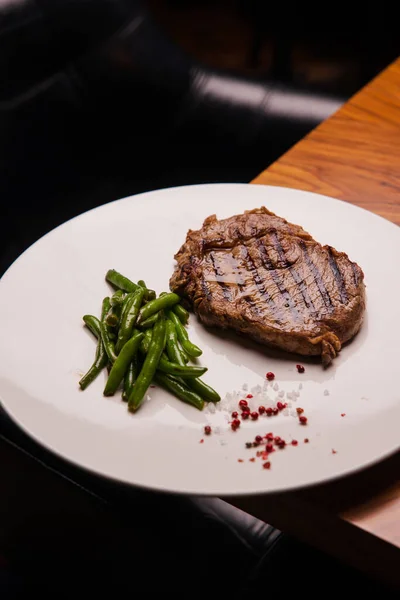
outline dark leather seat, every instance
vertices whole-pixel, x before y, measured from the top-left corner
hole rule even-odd
[[[140,2],[135,0],[4,0],[0,6],[0,183],[3,216],[7,222],[7,237],[2,239],[2,270],[28,245],[55,225],[89,208],[126,195],[154,188],[208,181],[248,181],[340,106],[342,99],[310,93],[274,82],[245,79],[198,64],[184,54],[159,31]]]

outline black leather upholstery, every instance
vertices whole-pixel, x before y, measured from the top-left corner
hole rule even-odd
[[[212,70],[191,60],[159,31],[138,0],[3,0],[0,5],[0,189],[2,197],[2,217],[7,219],[7,236],[2,238],[2,270],[28,245],[41,235],[64,220],[98,204],[147,189],[205,181],[245,181],[254,176],[339,106],[342,100],[293,89],[275,82],[258,81]]]

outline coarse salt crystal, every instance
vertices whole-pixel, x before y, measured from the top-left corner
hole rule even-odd
[[[292,402],[288,401],[287,404],[287,405],[290,409],[292,406]]]
[[[300,381],[298,388],[300,391],[303,387],[303,385]]]
[[[292,393],[288,392],[286,396],[288,400],[292,400],[293,398]]]
[[[278,393],[278,396],[279,398],[283,398],[285,396],[285,392],[286,391],[282,390]]]
[[[216,411],[216,407],[214,403],[210,402],[208,405],[208,412],[211,412],[209,413],[214,414]]]
[[[327,389],[324,390],[324,395],[327,396],[329,395],[329,390]]]
[[[273,387],[274,391],[278,391],[279,390],[279,386],[278,383],[275,383]]]
[[[290,412],[290,415],[294,417],[298,417],[298,415],[297,411],[292,409]]]
[[[261,386],[259,385],[256,386],[251,389],[251,394],[252,392],[253,396],[256,394],[260,393],[262,390]]]
[[[248,384],[246,383],[244,383],[242,387],[243,391],[247,391],[248,389]]]
[[[288,416],[289,415],[289,411],[288,408],[286,408],[282,411],[285,416]]]

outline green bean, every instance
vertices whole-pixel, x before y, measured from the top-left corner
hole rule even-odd
[[[147,301],[152,300],[156,298],[156,294],[154,290],[148,288],[146,284],[143,280],[139,280],[138,282],[138,286],[142,287],[145,291],[145,298]]]
[[[122,396],[123,401],[127,402],[133,386],[137,378],[139,370],[139,366],[138,355],[136,354],[130,364],[125,374],[124,378],[124,382]]]
[[[122,380],[130,364],[138,350],[140,344],[143,337],[143,333],[138,333],[126,342],[117,358],[113,364],[103,392],[105,396],[110,396],[114,394]]]
[[[139,286],[118,272],[112,269],[107,272],[106,276],[106,280],[110,283],[115,287],[128,293],[133,292],[137,290]]]
[[[157,367],[165,346],[166,338],[166,326],[165,319],[161,317],[154,326],[151,339],[144,363],[134,386],[129,396],[128,405],[128,410],[134,412],[138,409],[143,401],[144,396],[156,372]]]
[[[124,345],[130,338],[142,304],[145,291],[142,287],[136,292],[128,302],[124,315],[124,319],[120,321],[120,325],[118,335],[118,340],[116,346],[116,353],[118,354],[122,349]]]
[[[156,313],[144,321],[139,325],[140,329],[142,330],[151,328],[156,322],[160,316],[160,312]]]
[[[84,315],[83,318],[84,323],[97,339],[101,338],[100,326],[100,322],[98,318],[94,316],[90,315]]]
[[[115,350],[115,347],[113,342],[110,338],[105,322],[100,322],[100,328],[101,338],[106,352],[111,363],[114,363],[117,357]]]
[[[183,325],[187,324],[189,319],[189,313],[182,305],[178,303],[172,309],[172,310],[178,317]]]
[[[206,401],[215,403],[220,401],[221,399],[220,395],[210,386],[203,381],[199,378],[194,378],[185,380],[189,388],[190,388],[199,395]]]
[[[106,296],[103,300],[102,304],[101,321],[105,321],[107,315],[111,310],[111,305],[110,298]],[[112,326],[107,325],[107,329],[109,334],[110,339],[114,339],[115,337]]]
[[[122,307],[121,303],[116,305],[112,306],[111,307],[107,314],[105,318],[105,323],[110,327],[115,328],[119,325]]]
[[[165,354],[162,354],[159,361],[158,370],[169,375],[186,379],[189,378],[196,378],[201,376],[208,370],[206,367],[181,365],[176,363],[170,362],[167,358]],[[148,353],[152,338],[151,330],[146,330],[145,335],[142,341],[140,349],[142,353],[146,354]]]
[[[182,356],[182,352],[178,345],[175,326],[170,320],[167,320],[166,327],[167,325],[167,333],[166,350],[170,361],[178,364],[181,366],[185,366],[185,360]],[[214,402],[218,402],[221,398],[217,392],[207,384],[198,378],[188,378],[184,383],[205,400]]]
[[[99,320],[104,320],[105,317],[109,311],[111,307],[111,302],[109,297],[105,297],[102,302],[101,319]]]
[[[124,320],[125,318],[127,307],[129,305],[130,301],[134,295],[134,293],[127,293],[125,297],[122,305],[120,318],[120,322]]]
[[[189,404],[195,407],[201,411],[204,407],[204,402],[202,398],[197,394],[188,388],[182,383],[174,378],[159,372],[157,372],[155,377],[155,381],[157,384],[171,392],[184,402]]]
[[[124,301],[125,297],[125,293],[121,290],[117,290],[111,297],[111,306],[115,306],[122,305]]]
[[[152,337],[152,329],[147,329],[144,333],[144,337],[142,341],[141,348],[145,355],[146,353],[147,355],[149,345],[151,341]]]
[[[167,318],[171,320],[174,324],[176,329],[178,339],[180,342],[184,351],[191,357],[197,357],[202,354],[202,350],[194,344],[189,340],[188,334],[185,328],[176,314],[169,309],[166,314],[167,314]]]
[[[140,311],[138,319],[138,323],[142,322],[160,310],[169,308],[179,302],[180,298],[177,294],[172,293],[170,294],[166,294],[156,299],[150,301],[145,305],[144,305]]]
[[[167,318],[166,327],[167,334],[166,343],[166,350],[168,358],[171,362],[176,363],[183,366],[188,362],[186,355],[181,348],[178,343],[176,329],[174,323]]]
[[[197,378],[201,376],[208,371],[208,367],[204,367],[188,365],[182,366],[176,363],[170,362],[164,354],[160,359],[158,367],[158,370],[164,373],[174,376],[186,379],[189,378]]]
[[[84,320],[88,327],[98,339],[94,361],[93,363],[85,375],[80,379],[79,384],[81,390],[85,390],[95,379],[107,364],[108,362],[108,357],[105,351],[100,335],[100,321],[96,317],[92,317],[89,315],[85,315]]]
[[[137,291],[142,286],[140,286],[118,272],[112,269],[107,272],[106,276],[106,280],[114,286],[114,287],[124,291],[130,293]],[[144,296],[146,300],[150,300],[156,297],[154,290],[151,290],[146,287],[145,290]]]

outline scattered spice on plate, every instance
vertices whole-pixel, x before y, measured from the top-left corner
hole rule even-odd
[[[299,373],[304,373],[305,371],[305,367],[303,366],[304,365],[298,364],[297,363],[296,368]]]
[[[212,430],[211,427],[212,426],[207,425],[204,427],[204,431],[205,435],[210,435]]]
[[[276,375],[272,372],[267,372],[266,374],[266,378],[269,382],[270,381],[274,380],[275,376]]]

